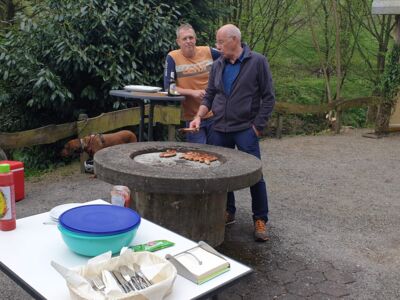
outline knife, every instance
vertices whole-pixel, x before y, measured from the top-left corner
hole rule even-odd
[[[131,290],[129,286],[126,281],[118,271],[111,271],[111,273],[114,277],[119,286],[123,291],[125,293],[129,293]]]

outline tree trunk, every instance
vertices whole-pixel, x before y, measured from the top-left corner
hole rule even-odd
[[[384,102],[379,105],[377,119],[375,127],[375,132],[378,134],[386,134],[389,130],[390,117],[391,117],[393,110],[396,104],[396,101],[389,101],[392,99],[384,99]],[[396,15],[394,33],[394,47],[400,47],[400,15]],[[391,78],[391,80],[398,82],[400,79],[398,78]],[[395,59],[395,62],[400,63],[398,55]],[[389,63],[393,64],[393,60]],[[395,73],[390,76],[395,76]],[[396,97],[395,95],[391,97]],[[393,93],[389,93],[389,95],[391,94]],[[388,66],[391,67],[393,66]]]
[[[16,9],[14,4],[12,0],[8,1],[7,6],[7,10],[6,21],[12,23],[12,21],[15,15],[15,11]]]
[[[378,108],[378,114],[375,127],[375,132],[379,135],[386,134],[389,130],[389,122],[392,111],[393,105],[390,103],[386,102],[381,104],[380,104]]]
[[[340,26],[340,13],[338,9],[336,0],[332,2],[334,14],[335,36],[335,44],[336,66],[336,95],[335,100],[338,101],[340,100],[341,86],[342,77],[341,62],[342,57],[341,56],[341,49]],[[341,113],[340,109],[337,109],[336,113],[335,132],[336,134],[340,133],[341,123]]]

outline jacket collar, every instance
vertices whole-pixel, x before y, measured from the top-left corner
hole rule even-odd
[[[242,47],[244,52],[243,59],[244,60],[251,57],[252,53],[251,49],[250,48],[247,44],[243,43],[242,42]]]
[[[243,53],[244,51],[242,61],[244,61],[252,56],[252,52],[250,48],[247,44],[243,43],[242,42]],[[217,61],[220,63],[225,64],[226,59],[222,56],[221,55]]]

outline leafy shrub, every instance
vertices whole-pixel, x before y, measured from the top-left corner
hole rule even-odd
[[[11,132],[40,127],[47,125],[75,121],[80,113],[85,113],[90,117],[119,108],[121,104],[118,100],[109,96],[109,91],[127,84],[143,84],[160,85],[162,79],[164,59],[168,51],[176,48],[175,39],[175,29],[181,22],[189,22],[198,30],[207,30],[208,20],[216,20],[221,11],[215,8],[214,1],[181,0],[177,1],[137,0],[45,0],[30,2],[29,16],[19,13],[13,23],[18,27],[7,27],[0,34],[0,132]],[[15,150],[11,152],[14,158],[23,161],[31,169],[41,170],[50,168],[59,160],[58,153],[59,143]]]
[[[160,1],[96,0],[48,0],[33,6],[33,19],[19,14],[16,21],[20,29],[13,29],[6,34],[0,46],[0,109],[17,108],[19,118],[26,121],[17,123],[15,118],[9,119],[8,130],[18,130],[37,127],[52,123],[59,123],[76,120],[78,114],[84,112],[92,116],[108,111],[120,105],[108,95],[108,91],[130,83],[145,84],[154,84],[159,82],[162,76],[164,55],[175,41],[174,33],[179,15],[177,8],[164,4]]]
[[[345,125],[355,127],[361,127],[365,126],[366,122],[366,118],[367,108],[353,108],[351,109],[347,109],[347,110],[343,112],[342,119],[342,124]]]
[[[23,161],[25,169],[25,176],[28,177],[38,175],[46,171],[54,169],[58,166],[64,165],[64,162],[60,161],[59,162],[58,153],[54,147],[50,147],[47,145],[40,145],[27,148],[16,149],[12,151],[12,156],[14,160]]]

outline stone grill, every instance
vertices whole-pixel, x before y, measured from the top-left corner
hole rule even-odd
[[[255,157],[236,150],[208,145],[176,142],[139,142],[108,147],[97,152],[94,157],[94,168],[97,178],[116,185],[124,185],[129,187],[133,195],[131,208],[135,210],[143,217],[195,241],[204,241],[213,246],[219,246],[224,241],[225,226],[224,217],[226,206],[226,196],[228,191],[232,191],[248,187],[258,182],[262,175],[261,166],[261,161]],[[218,161],[214,161],[208,164],[181,159],[180,156],[189,151],[205,153],[218,157]],[[169,158],[160,158],[160,153],[172,148],[177,151],[177,155]]]

